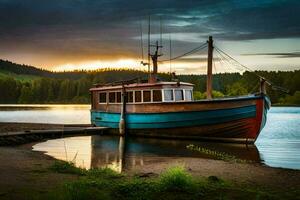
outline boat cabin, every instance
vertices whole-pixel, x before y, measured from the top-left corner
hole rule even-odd
[[[154,83],[136,83],[132,84],[124,85],[124,89],[126,93],[126,104],[146,104],[151,103],[174,102],[180,102],[193,101],[193,84],[182,82],[158,82]],[[112,104],[122,104],[122,95],[123,85],[116,85],[114,86],[103,86],[92,88],[90,89],[92,98],[92,109],[101,109],[101,107],[105,106]]]

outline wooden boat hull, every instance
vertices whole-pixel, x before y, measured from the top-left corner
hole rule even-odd
[[[128,133],[134,135],[169,138],[196,139],[216,140],[220,141],[253,143],[256,139],[264,126],[266,121],[267,112],[270,107],[270,102],[267,96],[263,95],[251,96],[237,98],[219,99],[208,101],[180,102],[151,104],[133,105],[128,104],[126,107],[126,128]],[[120,116],[121,105],[112,105],[95,110],[91,110],[91,122],[96,126],[103,126],[112,128],[116,133],[118,131]]]

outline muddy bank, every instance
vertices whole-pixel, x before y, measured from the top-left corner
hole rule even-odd
[[[76,180],[78,177],[74,175],[60,174],[52,172],[49,168],[53,163],[54,159],[41,153],[32,152],[31,150],[18,147],[0,147],[0,199],[33,199],[35,195],[41,193],[45,193],[49,191],[58,185],[66,181]]]
[[[256,164],[243,163],[243,164],[200,158],[183,158],[167,157],[162,161],[154,157],[145,162],[149,162],[144,166],[138,166],[124,172],[130,176],[138,174],[159,174],[166,169],[173,166],[183,165],[193,176],[205,177],[214,176],[231,182],[234,184],[255,187],[262,190],[275,191],[279,193],[286,193],[300,190],[300,170],[293,170],[267,167]],[[39,152],[33,152],[31,149],[32,144],[26,145],[11,147],[0,147],[0,199],[9,199],[20,198],[26,189],[32,193],[45,193],[54,187],[67,181],[77,180],[79,176],[75,175],[60,174],[52,172],[49,168],[56,160]]]
[[[60,124],[50,124],[32,123],[6,123],[0,122],[0,133],[13,132],[25,131],[36,130],[40,130],[57,129],[63,129],[64,127],[64,125]]]
[[[199,176],[204,177],[215,176],[239,185],[252,186],[268,190],[268,189],[277,191],[288,192],[296,189],[300,191],[300,170],[296,170],[279,168],[274,168],[263,165],[259,163],[244,163],[226,162],[221,160],[217,160],[201,158],[195,158],[183,157],[177,158],[173,157],[157,158],[153,157],[143,161],[148,163],[142,166],[138,165],[129,169],[131,170],[125,170],[125,173],[133,174],[138,173],[145,174],[152,173],[159,174],[169,168],[173,166],[183,166],[194,176]]]

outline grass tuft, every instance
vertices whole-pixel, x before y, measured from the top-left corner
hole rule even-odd
[[[50,168],[50,170],[55,171],[53,172],[64,173],[80,175],[85,175],[87,174],[87,170],[84,170],[86,169],[76,167],[74,163],[70,162],[62,161],[55,161],[55,162]]]
[[[194,178],[186,171],[184,167],[180,166],[170,168],[164,172],[158,177],[146,178],[134,177],[120,174],[108,168],[84,170],[76,167],[71,163],[60,161],[53,165],[52,170],[62,173],[69,173],[83,175],[74,181],[63,184],[63,185],[47,194],[46,199],[70,200],[74,199],[78,200],[83,199],[96,199],[143,200],[148,200],[163,199],[167,200],[210,199],[276,199],[268,193],[260,191],[254,188],[250,188],[240,187],[232,184],[215,176],[211,176],[207,178],[201,177]],[[296,193],[292,195],[294,197]]]
[[[159,181],[161,185],[161,186],[164,190],[175,191],[189,191],[195,187],[195,183],[191,175],[181,166],[176,166],[178,167],[173,167],[168,169],[168,170],[161,174]]]

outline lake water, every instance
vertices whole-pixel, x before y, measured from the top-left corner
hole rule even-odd
[[[18,122],[39,123],[43,123],[64,124],[90,124],[90,114],[89,110],[91,105],[44,105],[34,104],[32,105],[0,105],[0,122]]]
[[[192,144],[220,152],[224,152],[241,159],[250,160],[274,167],[278,167],[296,169],[300,169],[300,107],[272,107],[268,114],[267,124],[261,133],[254,146],[250,146],[233,144],[221,144],[215,143],[175,140],[161,140],[145,138],[130,138],[125,141],[121,138],[109,136],[93,136],[75,137],[50,140],[34,145],[33,149],[37,151],[43,151],[47,154],[59,159],[66,160],[74,160],[78,166],[82,166],[87,168],[94,167],[109,167],[119,169],[123,166],[122,164],[125,160],[128,168],[133,167],[136,165],[145,165],[155,157],[156,159],[168,157],[208,157],[205,155],[185,149],[188,144]],[[21,106],[17,105],[3,106],[0,106],[0,122],[25,122],[66,124],[67,123],[90,123],[89,105],[25,105]]]

